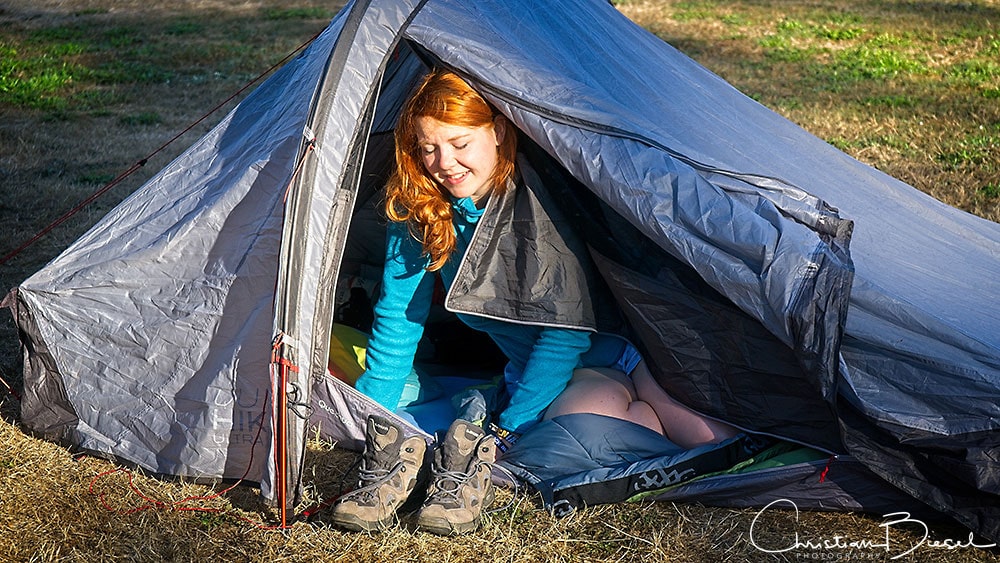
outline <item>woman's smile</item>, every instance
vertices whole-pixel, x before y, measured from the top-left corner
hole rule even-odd
[[[447,124],[431,117],[421,117],[416,120],[417,138],[424,166],[430,175],[455,198],[471,197],[475,202],[489,194],[493,187],[493,176],[498,160],[497,148],[503,137],[503,128],[492,124],[480,127],[470,127]]]

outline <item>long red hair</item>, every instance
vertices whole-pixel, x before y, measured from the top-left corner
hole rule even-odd
[[[395,130],[396,170],[387,182],[385,209],[389,219],[400,222],[406,221],[413,236],[421,242],[423,250],[430,260],[427,270],[440,270],[456,247],[456,236],[452,223],[452,211],[450,195],[427,172],[418,148],[416,122],[419,117],[430,117],[447,124],[474,128],[495,126],[494,119],[506,119],[494,111],[484,98],[452,71],[436,70],[427,74],[404,105]],[[516,136],[509,126],[498,147],[498,160],[492,175],[493,194],[502,193],[514,172],[516,147]]]

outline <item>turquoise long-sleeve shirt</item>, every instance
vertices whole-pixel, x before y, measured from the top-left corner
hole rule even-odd
[[[579,367],[612,365],[622,353],[624,342],[618,338],[580,330],[529,325],[458,313],[459,318],[472,328],[486,332],[510,361],[504,376],[510,398],[508,406],[500,413],[498,424],[506,429],[521,433],[538,421],[549,404],[568,384],[574,369]],[[366,370],[356,382],[357,389],[392,411],[398,406],[408,373],[412,370],[414,357],[430,309],[435,276],[426,270],[428,260],[423,254],[421,244],[410,235],[405,224],[390,222],[387,233],[386,256],[381,295],[375,307],[375,317],[366,357]],[[453,200],[453,222],[457,238],[456,250],[440,271],[445,287],[449,289],[454,281],[459,263],[468,246],[477,223],[483,212],[469,198]]]

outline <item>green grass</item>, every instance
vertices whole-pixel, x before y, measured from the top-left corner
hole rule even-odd
[[[954,169],[966,167],[986,167],[993,170],[998,166],[1000,155],[1000,134],[975,134],[959,139],[951,149],[938,155],[939,160],[948,166]]]
[[[147,111],[135,114],[125,115],[121,117],[119,121],[124,125],[139,126],[155,125],[163,123],[163,118],[159,113],[152,111]]]
[[[889,108],[913,108],[920,104],[920,100],[911,95],[903,94],[890,94],[886,95],[880,95],[864,98],[860,101],[863,105],[867,106]]]
[[[6,29],[0,41],[0,106],[49,111],[60,117],[96,109],[95,100],[109,100],[136,86],[232,77],[245,80],[275,61],[274,47],[294,48],[289,40],[262,44],[258,40],[261,26],[299,27],[306,19],[320,26],[335,14],[335,10],[315,7],[261,8],[256,25],[229,26],[224,17],[205,11],[196,19],[189,15],[180,14],[156,20],[122,18],[114,25],[107,25],[104,19],[84,17],[105,14],[106,10],[84,10],[70,23],[62,26]]]
[[[993,59],[980,58],[963,61],[954,65],[949,69],[947,74],[950,79],[955,80],[958,84],[970,87],[984,87],[997,82],[1000,77],[1000,63]]]
[[[0,103],[29,108],[56,108],[66,105],[66,100],[60,93],[67,91],[77,78],[87,73],[85,69],[68,60],[81,51],[82,47],[74,43],[60,43],[36,49],[13,42],[5,41],[0,44]]]
[[[717,6],[715,2],[707,1],[687,1],[685,2],[678,2],[674,3],[674,12],[673,17],[679,21],[687,21],[711,19],[721,19],[717,12]]]
[[[276,20],[315,19],[331,19],[336,13],[323,8],[315,7],[310,8],[293,8],[271,9],[264,10],[263,16],[267,19]]]
[[[981,187],[976,191],[983,197],[989,199],[1000,199],[1000,183],[995,183],[991,184],[988,184]]]
[[[821,24],[812,28],[812,32],[814,36],[820,39],[825,39],[833,41],[845,41],[855,39],[859,37],[865,33],[865,28],[852,25]]]
[[[905,75],[926,73],[928,69],[924,62],[910,55],[888,47],[881,46],[881,42],[875,41],[844,50],[836,55],[833,64],[829,66],[829,76],[835,80],[846,81],[882,80]]]

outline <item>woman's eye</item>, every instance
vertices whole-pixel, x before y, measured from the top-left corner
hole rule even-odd
[[[458,150],[461,150],[467,147],[469,143],[465,143],[461,145],[457,145],[454,147]]]

